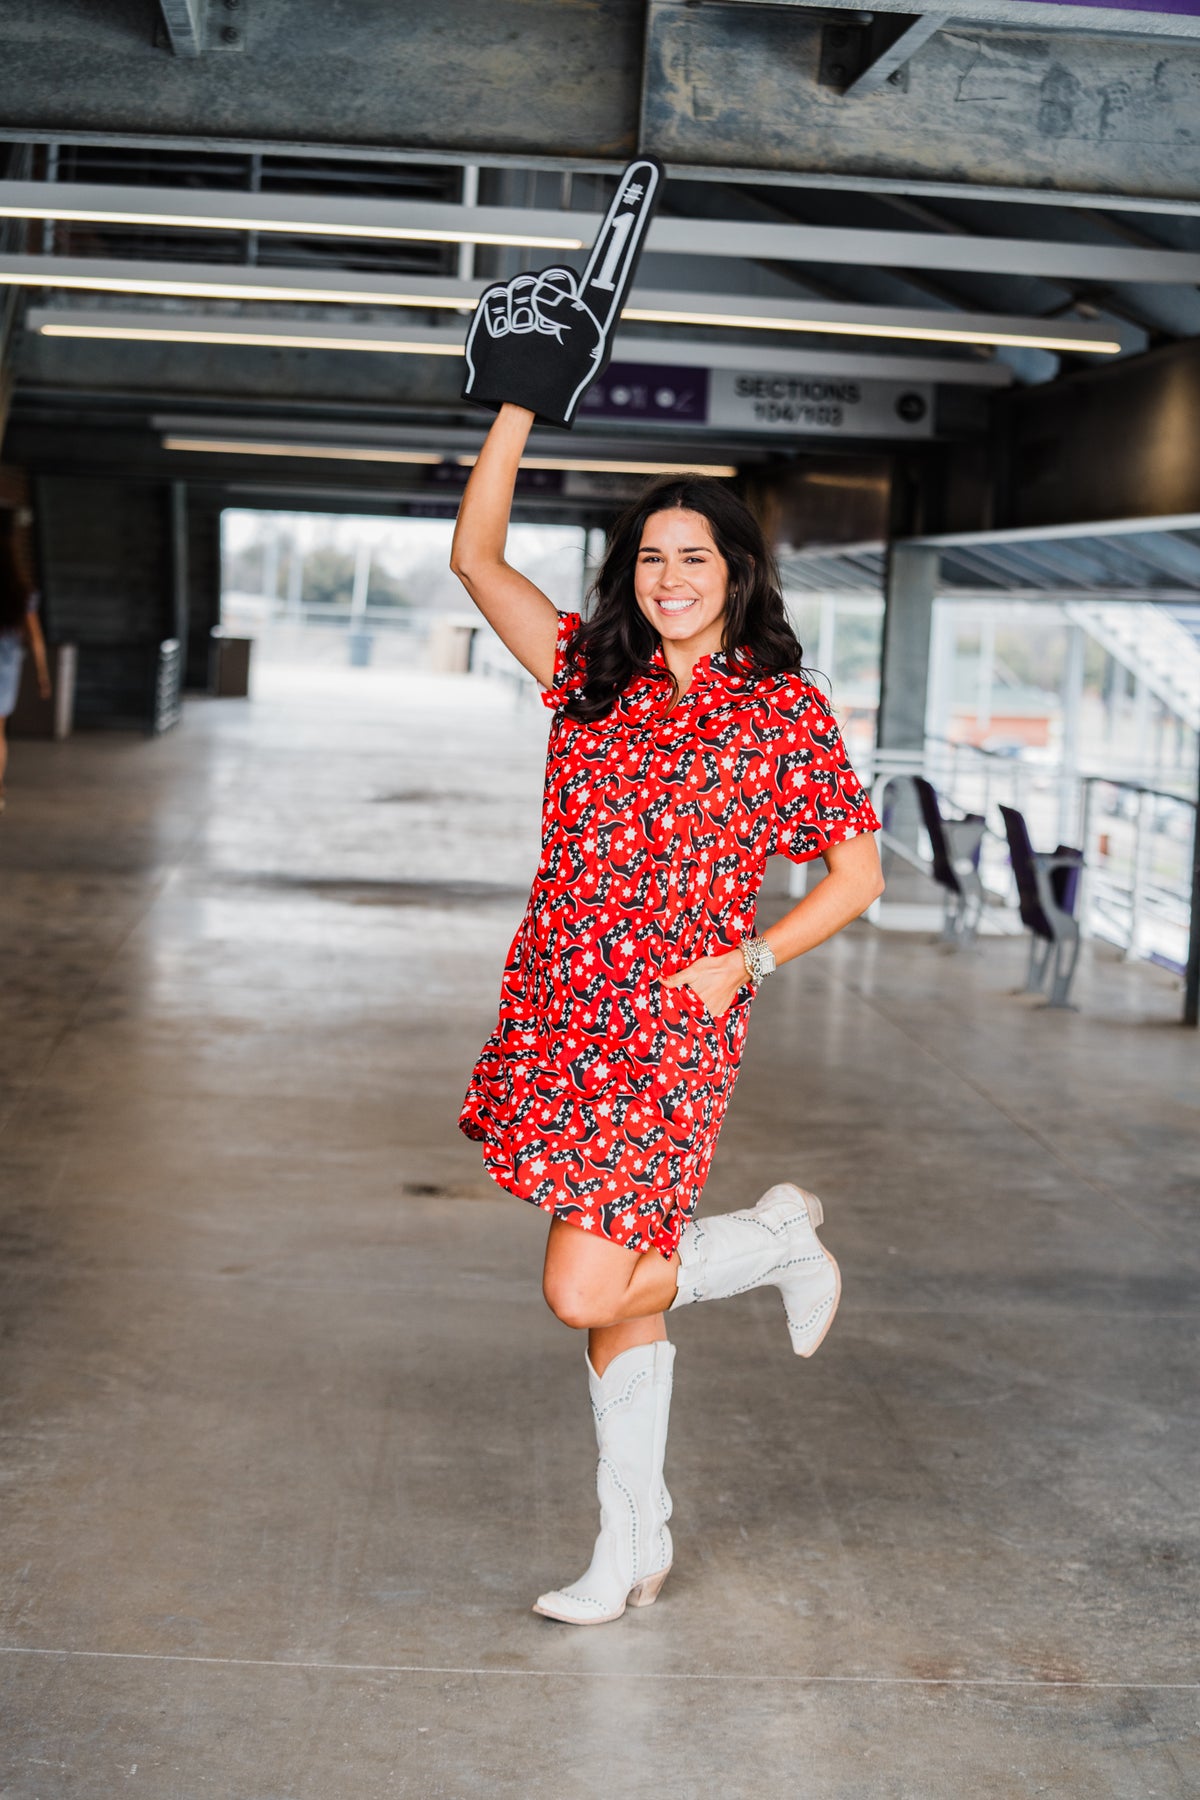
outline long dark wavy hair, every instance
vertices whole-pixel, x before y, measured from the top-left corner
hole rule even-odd
[[[622,692],[638,676],[653,675],[674,686],[670,672],[651,666],[661,639],[637,606],[634,589],[634,571],[647,519],[661,510],[683,509],[705,517],[715,544],[728,566],[729,580],[722,646],[733,672],[750,678],[802,670],[802,651],[784,607],[777,568],[760,527],[750,510],[719,479],[693,474],[655,478],[613,525],[604,560],[593,585],[594,609],[573,640],[568,675],[584,676],[565,709],[569,717],[588,724],[607,717]]]

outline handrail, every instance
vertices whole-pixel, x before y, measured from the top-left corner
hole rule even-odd
[[[1113,942],[1128,960],[1150,959],[1178,971],[1184,962],[1180,943],[1190,906],[1190,870],[1174,867],[1188,816],[1198,819],[1197,798],[1151,781],[1028,761],[930,735],[920,748],[878,749],[861,759],[877,811],[882,815],[885,791],[895,782],[924,773],[945,800],[962,811],[978,811],[990,819],[994,797],[1005,798],[1022,812],[1042,812],[1042,829],[1057,817],[1058,838],[1081,845],[1085,855],[1077,906],[1082,934]],[[1010,908],[1014,903],[1007,860],[999,854],[1003,838],[989,823],[982,875],[988,900]],[[914,845],[898,843],[890,831],[882,841],[906,862],[928,873],[929,865]],[[1108,818],[1100,796],[1105,792],[1128,795],[1131,803]],[[1175,814],[1179,830],[1163,830],[1161,807],[1187,809]],[[877,919],[880,909],[877,904],[866,916]]]
[[[1151,786],[1147,784],[1107,775],[1106,774],[1081,774],[1077,777],[1081,785],[1100,784],[1116,787],[1148,796],[1163,798],[1196,809],[1199,803],[1192,796],[1175,791]]]

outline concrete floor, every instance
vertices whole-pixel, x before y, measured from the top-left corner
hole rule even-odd
[[[838,1325],[813,1363],[793,1359],[773,1292],[680,1314],[670,1475],[678,1562],[658,1606],[584,1632],[533,1617],[533,1596],[584,1567],[595,1523],[582,1343],[543,1311],[537,1285],[544,1221],[490,1186],[454,1122],[469,1063],[491,1022],[501,958],[531,871],[545,715],[474,683],[341,671],[323,694],[294,672],[254,702],[197,702],[163,742],[104,736],[15,748],[0,846],[5,1031],[0,1046],[4,1358],[0,1792],[7,1800],[539,1796],[560,1800],[800,1795],[802,1800],[961,1800],[965,1796],[1193,1797],[1200,1793],[1198,1607],[1198,1041],[1176,1026],[1177,984],[1101,953],[1082,970],[1078,1014],[1047,1014],[1012,996],[1025,953],[1017,940],[949,958],[923,939],[856,929],[764,990],[706,1203],[719,1210],[792,1176],[821,1192],[847,1285]]]

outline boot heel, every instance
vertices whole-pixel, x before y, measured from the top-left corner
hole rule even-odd
[[[816,1229],[823,1225],[824,1219],[822,1201],[815,1195],[801,1190],[804,1198],[811,1225]]]
[[[803,1357],[811,1357],[820,1346],[832,1325],[840,1302],[842,1284],[839,1265],[828,1251],[823,1251],[833,1277],[833,1293],[817,1298],[815,1306],[811,1280],[793,1284],[780,1283],[788,1328],[794,1352]]]
[[[813,1231],[824,1223],[823,1205],[818,1196],[791,1183],[781,1183],[769,1190],[756,1204],[755,1210],[770,1208],[778,1201],[799,1202]]]
[[[647,1606],[654,1603],[670,1571],[671,1564],[665,1569],[640,1581],[630,1591],[627,1598],[627,1604],[634,1607]]]

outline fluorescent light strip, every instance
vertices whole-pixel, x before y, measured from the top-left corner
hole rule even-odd
[[[1121,342],[1036,331],[1012,331],[986,327],[920,325],[908,322],[845,320],[701,311],[634,306],[623,309],[622,320],[750,330],[1046,349],[1094,354],[1119,354]],[[50,258],[36,271],[9,271],[0,267],[0,285],[183,297],[412,308],[474,312],[479,298],[473,295],[420,294],[238,282],[210,281],[56,272]]]
[[[441,453],[324,445],[262,442],[241,439],[165,436],[163,446],[167,451],[270,456],[432,465],[450,461],[464,467],[473,467],[478,459],[473,455],[450,455]],[[732,478],[737,472],[736,466],[650,461],[590,460],[532,456],[522,458],[522,468],[568,472],[627,474],[692,473]]]
[[[461,342],[445,344],[395,339],[308,335],[298,333],[209,330],[201,329],[87,325],[44,324],[36,328],[40,335],[63,338],[180,343],[217,344],[304,349],[360,350],[377,353],[427,355],[461,358],[464,349]]]
[[[446,460],[440,452],[402,451],[383,448],[371,449],[331,445],[327,446],[180,437],[166,437],[163,441],[164,449],[171,451],[326,459],[409,464],[437,465]]]
[[[714,465],[690,462],[637,461],[623,460],[584,460],[550,457],[522,456],[520,466],[525,469],[623,474],[688,473],[730,478],[738,473],[735,465]],[[458,455],[452,459],[461,466],[473,467],[478,459],[475,455]]]
[[[1059,335],[959,328],[822,320],[811,318],[794,319],[731,314],[711,314],[663,309],[631,307],[624,310],[621,318],[632,321],[712,326],[727,328],[847,335],[880,338],[1062,350],[1110,354],[1118,353],[1123,346],[1118,342],[1094,339],[1074,339]]]
[[[168,297],[206,298],[240,300],[274,300],[301,303],[319,303],[439,309],[473,312],[478,302],[475,296],[424,294],[393,294],[385,291],[313,288],[262,283],[206,282],[126,276],[61,275],[45,268],[37,273],[9,272],[0,267],[0,287],[8,286],[122,293],[139,293]]]
[[[0,218],[21,218],[83,223],[141,225],[347,238],[570,250],[584,248],[580,237],[458,229],[374,226],[311,221],[290,221],[256,217],[231,217],[36,205],[0,205]]]

